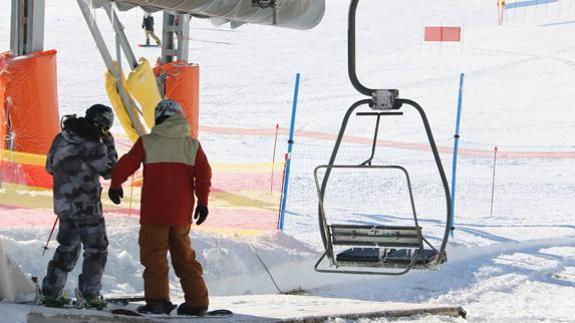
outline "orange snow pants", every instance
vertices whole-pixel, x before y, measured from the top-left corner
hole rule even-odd
[[[186,303],[192,306],[209,306],[208,291],[202,276],[203,270],[201,265],[196,259],[196,254],[193,248],[189,237],[190,225],[177,226],[142,224],[140,228],[139,240],[140,250],[140,261],[145,268],[143,274],[145,298],[147,303],[169,301],[169,283],[167,253],[169,249],[173,267],[183,289]]]

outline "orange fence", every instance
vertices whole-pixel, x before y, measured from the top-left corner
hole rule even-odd
[[[498,157],[505,159],[528,158],[559,159],[571,159],[575,158],[575,151],[553,150],[528,150],[514,149],[508,150],[500,151]],[[200,126],[200,130],[203,132],[219,134],[240,135],[267,136],[275,136],[275,128],[238,128],[207,126]],[[378,140],[376,144],[384,146],[401,149],[419,151],[427,151],[429,148],[428,144],[403,142],[386,140]],[[337,137],[336,133],[330,133],[314,131],[295,130],[295,138],[301,138],[334,142]],[[483,148],[467,148],[463,147],[459,149],[459,154],[464,156],[491,157],[493,153],[491,149]],[[348,135],[343,138],[343,142],[357,144],[371,144],[373,139],[366,137]],[[442,153],[447,153],[451,155],[453,148],[450,142],[448,145],[438,145],[438,150]],[[288,129],[284,128],[279,128],[278,134],[283,135],[287,135]]]
[[[457,222],[468,217],[488,217],[492,212],[494,219],[498,214],[509,216],[510,220],[543,212],[549,213],[549,222],[559,222],[566,211],[562,201],[571,201],[568,197],[573,171],[571,166],[575,155],[573,149],[552,147],[545,149],[538,147],[499,147],[497,155],[497,176],[493,179],[494,156],[493,147],[468,143],[461,141],[456,202]],[[214,174],[210,206],[210,218],[200,229],[211,229],[250,232],[267,232],[275,230],[281,193],[282,163],[274,165],[270,162],[232,163],[226,164],[210,159]],[[298,179],[291,182],[287,206],[288,214],[285,228],[289,229],[292,214],[315,214],[317,207],[316,195],[312,172],[317,165],[326,163],[329,157],[336,134],[310,131],[296,131],[297,142],[292,157],[292,176]],[[423,193],[415,193],[419,211],[442,221],[442,211],[435,208],[444,204],[437,185],[438,179],[429,147],[425,144],[379,140],[378,144],[387,151],[375,157],[395,158],[395,163],[408,167],[417,191],[423,189]],[[9,161],[2,168],[3,182],[8,184],[4,193],[0,193],[1,225],[21,225],[33,220],[21,221],[19,214],[24,214],[26,209],[44,209],[47,214],[51,214],[52,201],[50,192],[36,193],[37,186],[11,179],[5,175],[7,167],[20,167],[24,169],[37,169],[40,173],[45,159],[42,155],[9,152],[3,154],[4,161]],[[353,212],[360,212],[360,207],[374,204],[373,200],[364,200],[374,196],[385,183],[396,183],[373,176],[366,178],[358,172],[342,180],[343,187],[330,190],[339,204],[341,190],[352,191],[357,187],[368,189],[348,204],[357,207]],[[103,197],[104,208],[107,215],[138,216],[141,180],[137,174],[132,186],[126,185],[124,203],[118,207]],[[272,148],[276,128],[262,129],[230,128],[201,126],[200,131],[232,139],[238,135],[252,135],[259,138],[267,138]],[[345,160],[369,154],[372,138],[346,135],[341,157]],[[438,142],[446,172],[450,175],[452,144],[451,139]],[[129,140],[118,136],[116,141],[120,154],[131,146]],[[518,204],[530,207],[521,214],[515,216],[512,206]],[[31,181],[49,188],[51,177],[42,180],[36,179]],[[50,226],[51,216],[39,217],[35,221]],[[401,199],[393,199],[381,208],[401,202]],[[286,137],[287,129],[279,129],[280,137]],[[495,201],[491,200],[492,189],[494,194]],[[494,203],[494,211],[489,210]]]
[[[199,229],[223,232],[250,234],[276,231],[277,219],[281,192],[283,167],[282,163],[273,164],[269,162],[253,163],[232,163],[226,164],[211,160],[213,173],[210,201],[210,217]],[[3,190],[0,190],[0,226],[26,226],[37,225],[48,226],[53,222],[51,185],[52,177],[48,176],[42,180],[29,177],[36,172],[44,173],[45,155],[5,151],[3,155],[4,162],[0,170],[0,174]],[[124,185],[125,197],[121,205],[113,205],[103,193],[102,198],[105,216],[118,216],[138,218],[141,192],[142,179],[140,170],[135,174],[134,178]],[[121,136],[116,136],[116,145],[120,155],[132,146],[129,140]],[[24,222],[23,216],[28,217]],[[103,186],[108,184],[105,180]]]

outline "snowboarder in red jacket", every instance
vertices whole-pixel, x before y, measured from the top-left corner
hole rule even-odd
[[[139,168],[140,164],[144,164],[142,193],[139,243],[140,247],[140,260],[145,269],[143,274],[146,305],[138,307],[138,312],[158,314],[169,313],[177,306],[170,303],[167,252],[170,251],[171,260],[176,274],[179,278],[185,295],[185,302],[178,307],[178,315],[196,315],[207,311],[209,303],[207,287],[202,276],[203,270],[191,245],[189,234],[192,221],[192,213],[197,225],[204,222],[208,214],[208,197],[211,184],[211,168],[198,140],[190,137],[190,131],[180,105],[175,101],[166,99],[161,101],[155,109],[155,124],[150,133],[139,138],[129,152],[120,159],[113,169],[109,197],[114,203],[119,204],[123,195],[121,184]],[[194,213],[194,195],[199,199]]]

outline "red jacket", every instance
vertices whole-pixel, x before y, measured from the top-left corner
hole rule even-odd
[[[208,197],[211,184],[211,168],[199,142],[189,136],[189,128],[184,118],[179,116],[172,116],[153,128],[150,134],[142,136],[135,144],[128,153],[122,156],[114,168],[112,174],[111,188],[120,188],[122,183],[138,169],[142,162],[144,165],[140,224],[179,225],[186,225],[192,223],[192,216],[194,208],[194,192],[197,197],[199,205],[208,205]]]

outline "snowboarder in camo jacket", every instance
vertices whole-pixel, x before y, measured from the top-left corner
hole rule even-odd
[[[100,295],[102,277],[107,258],[107,249],[108,243],[100,198],[102,190],[99,177],[110,179],[112,168],[117,159],[113,136],[109,132],[113,122],[113,113],[110,107],[97,104],[86,110],[86,117],[71,116],[64,120],[62,130],[54,139],[47,156],[46,169],[53,177],[53,191],[54,211],[59,219],[59,228],[57,238],[59,245],[47,267],[47,274],[42,283],[41,300],[45,306],[60,307],[71,302],[62,292],[66,282],[67,275],[74,267],[83,245],[84,249],[82,272],[79,278],[78,289],[85,302],[86,307],[103,308],[106,304]]]

